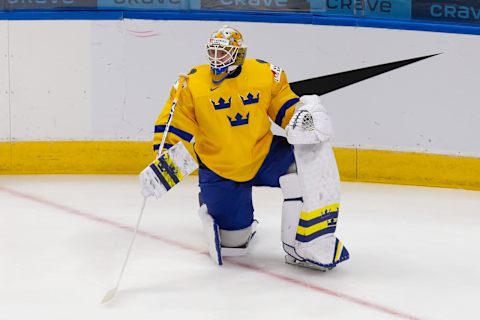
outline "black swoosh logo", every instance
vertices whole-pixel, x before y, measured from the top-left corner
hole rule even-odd
[[[313,94],[322,95],[376,76],[405,66],[417,62],[440,54],[441,53],[393,62],[349,71],[308,79],[290,83],[291,89],[299,96],[307,94]]]
[[[210,91],[213,91],[219,88],[220,87],[216,87],[214,88],[210,88]]]

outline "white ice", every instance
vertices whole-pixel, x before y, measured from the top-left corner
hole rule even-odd
[[[0,176],[0,320],[35,319],[129,319],[240,319],[370,319],[480,319],[477,304],[480,300],[480,192],[459,190],[358,183],[342,183],[342,201],[337,234],[350,251],[351,259],[327,273],[286,265],[280,241],[280,225],[282,196],[279,189],[254,188],[255,214],[260,223],[247,256],[228,259],[222,267],[214,265],[207,254],[197,213],[197,177],[189,177],[160,200],[148,199],[138,235],[117,295],[109,304],[100,304],[105,292],[114,287],[127,250],[142,202],[137,176],[50,176],[46,175],[20,176]]]

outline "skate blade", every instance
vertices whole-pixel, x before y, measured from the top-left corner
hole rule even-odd
[[[288,264],[301,267],[307,268],[319,271],[326,272],[327,270],[331,270],[331,269],[323,267],[320,266],[306,261],[301,261],[294,258],[288,255],[286,255],[285,258],[285,263]]]

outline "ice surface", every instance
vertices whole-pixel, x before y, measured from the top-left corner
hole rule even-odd
[[[254,188],[255,214],[260,223],[247,257],[226,258],[223,267],[215,266],[208,256],[197,214],[197,177],[189,177],[160,200],[148,200],[138,236],[116,297],[109,304],[100,304],[107,291],[115,286],[142,203],[137,176],[63,175],[20,176],[0,176],[0,320],[33,319],[129,319],[328,319],[479,319],[477,304],[480,298],[480,192],[458,190],[359,183],[342,183],[342,199],[337,233],[351,253],[351,259],[329,272],[322,272],[286,265],[280,241],[281,190],[265,188]]]

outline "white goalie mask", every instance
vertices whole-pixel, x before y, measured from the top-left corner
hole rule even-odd
[[[237,67],[242,65],[245,59],[246,51],[246,47],[243,43],[243,37],[239,31],[228,26],[224,26],[211,35],[206,46],[207,54],[211,68],[212,80],[214,84],[218,84],[224,80],[229,74],[236,70]]]

